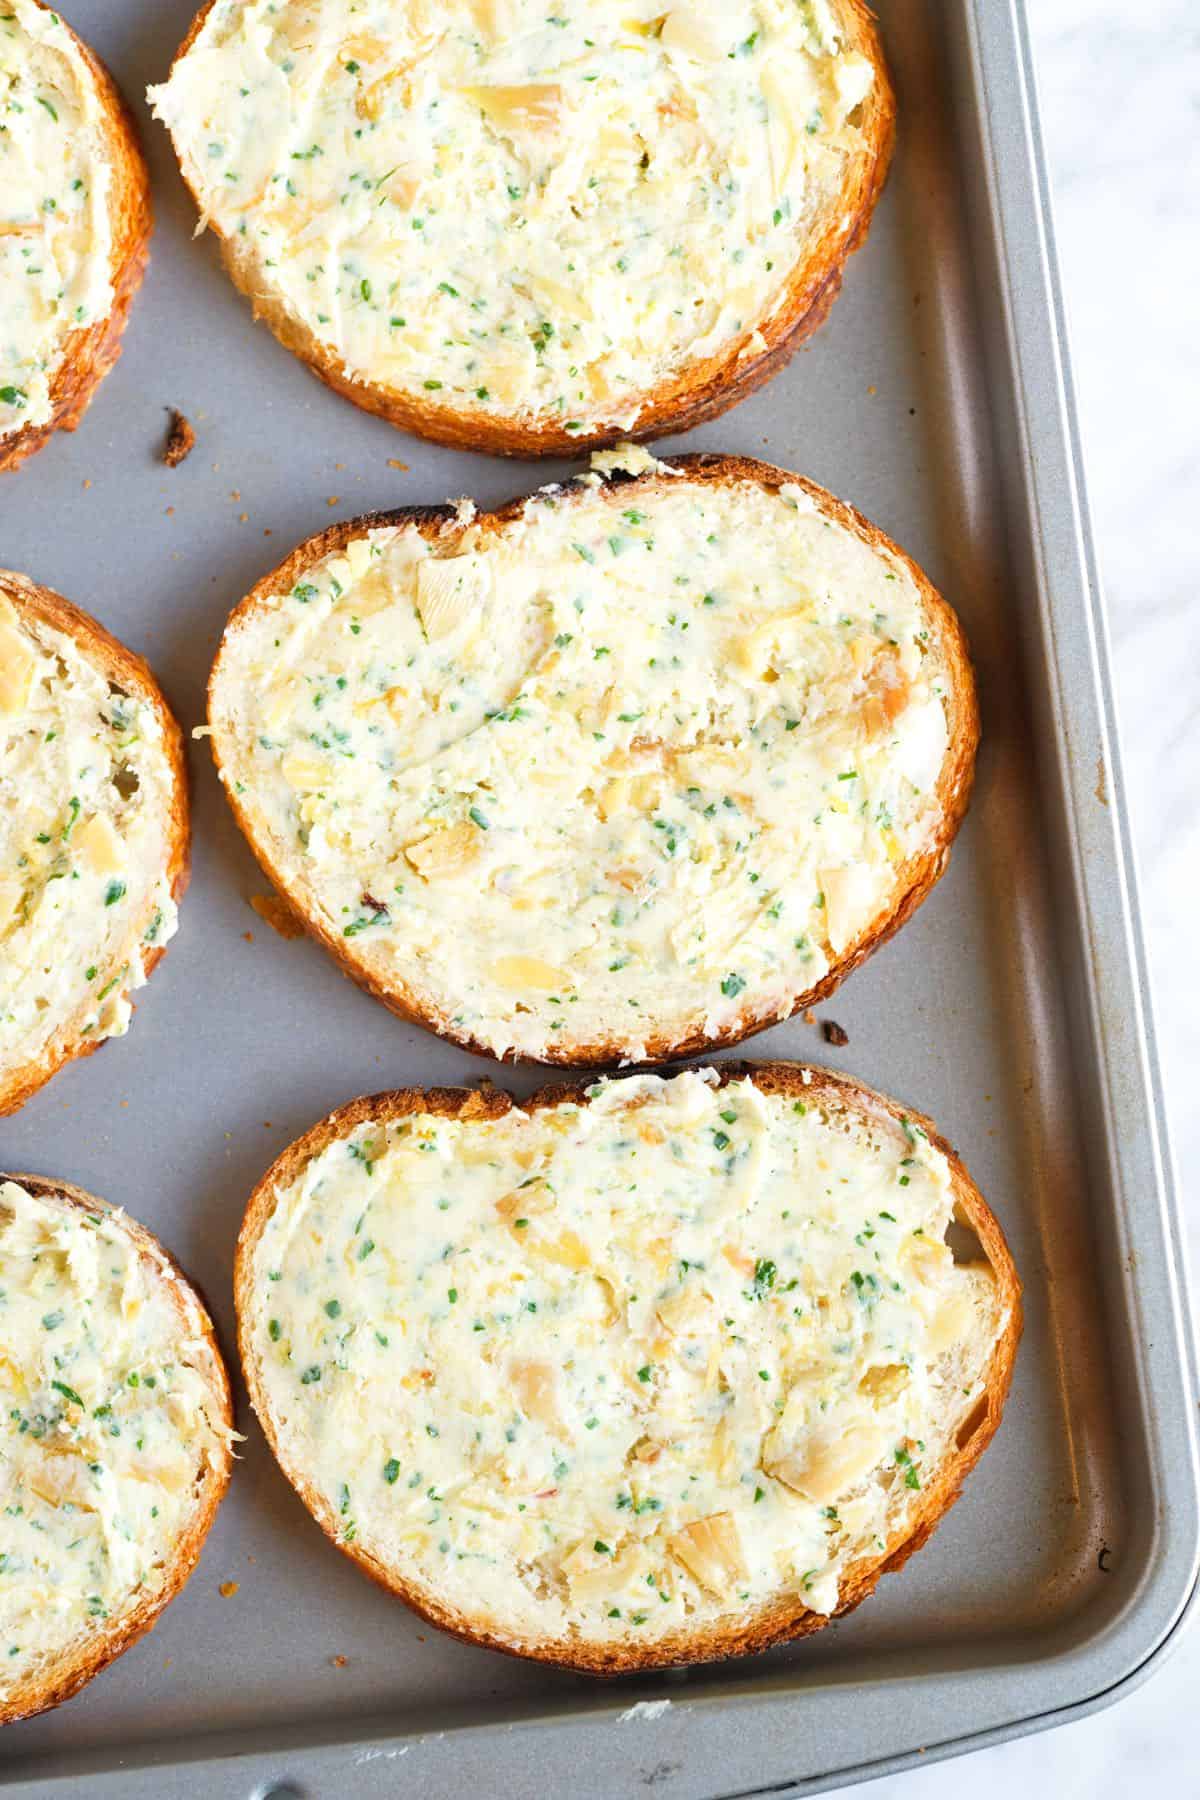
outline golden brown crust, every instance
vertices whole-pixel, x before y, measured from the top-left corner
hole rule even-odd
[[[147,663],[108,633],[96,620],[51,589],[42,587],[20,574],[0,568],[0,593],[34,620],[70,637],[105,677],[152,708],[162,727],[164,751],[172,773],[168,837],[169,857],[162,872],[176,905],[186,891],[190,869],[190,821],[188,780],[183,735]],[[0,1118],[16,1111],[68,1061],[94,1053],[107,1040],[82,1038],[81,1029],[88,1009],[83,1007],[62,1023],[40,1055],[0,1080]],[[140,944],[151,915],[148,911],[133,921],[129,938],[97,978],[98,991],[129,961],[131,948]],[[163,944],[143,957],[143,969],[148,978],[166,952]]]
[[[818,982],[794,997],[789,1014],[807,1009],[830,996],[846,976],[899,930],[937,883],[948,865],[952,844],[969,806],[979,734],[979,714],[968,646],[956,614],[913,560],[856,510],[805,478],[755,459],[721,455],[687,455],[670,460],[679,477],[662,476],[653,471],[634,477],[618,472],[604,484],[624,505],[631,490],[647,490],[678,479],[718,486],[753,481],[772,493],[785,485],[799,485],[823,513],[874,549],[898,560],[910,572],[943,651],[950,746],[936,789],[938,826],[923,850],[895,868],[894,898]],[[475,1055],[495,1054],[456,1026],[449,1017],[434,1015],[419,994],[402,986],[385,986],[357,955],[354,942],[338,936],[312,915],[296,885],[288,880],[256,826],[252,807],[223,781],[237,821],[267,876],[316,938],[359,985],[404,1019],[434,1031]],[[261,580],[230,616],[209,681],[209,716],[212,721],[225,644],[240,621],[275,595],[289,592],[309,568],[369,529],[412,524],[430,538],[456,520],[453,508],[405,508],[338,523],[303,543],[276,569]],[[663,1031],[647,1035],[644,1062],[651,1065],[733,1046],[782,1020],[777,1005],[770,1012],[748,1010],[715,1037],[699,1029],[682,1038]],[[620,1048],[605,1040],[582,1049],[558,1052],[548,1043],[541,1061],[571,1067],[600,1067],[619,1059]],[[519,517],[528,497],[522,497],[475,521],[499,527]],[[595,492],[590,486],[573,484],[559,490],[562,503]],[[222,768],[218,740],[212,739],[218,771]]]
[[[230,1479],[232,1468],[233,1407],[229,1378],[212,1322],[201,1296],[170,1253],[140,1224],[123,1214],[118,1223],[158,1280],[164,1280],[163,1263],[175,1276],[167,1288],[182,1325],[192,1334],[195,1322],[187,1317],[185,1295],[194,1300],[199,1312],[203,1348],[209,1364],[206,1375],[215,1420],[228,1432],[217,1462],[208,1464],[197,1486],[193,1516],[175,1545],[164,1589],[79,1648],[51,1673],[17,1687],[14,1695],[0,1705],[0,1726],[32,1717],[73,1697],[81,1688],[153,1627],[164,1608],[183,1588],[196,1563]],[[90,1214],[113,1214],[117,1209],[78,1187],[41,1177],[16,1172],[0,1175],[0,1183],[11,1180],[36,1197],[61,1197],[71,1205]]]
[[[119,358],[131,303],[144,278],[153,223],[150,181],[133,116],[103,63],[57,14],[72,37],[94,81],[102,109],[105,147],[114,174],[108,209],[112,235],[110,262],[113,302],[108,315],[68,335],[62,361],[51,383],[51,418],[42,425],[29,425],[0,440],[0,473],[14,469],[42,448],[57,430],[75,431],[100,383]],[[45,0],[33,0],[44,11],[52,10]]]
[[[792,1595],[733,1622],[721,1622],[694,1633],[683,1632],[644,1646],[635,1642],[601,1648],[566,1639],[519,1643],[508,1640],[404,1581],[357,1542],[346,1542],[338,1520],[301,1471],[291,1467],[281,1450],[256,1357],[251,1326],[256,1303],[252,1269],[254,1249],[274,1209],[278,1188],[289,1186],[328,1145],[366,1123],[384,1123],[420,1112],[465,1120],[496,1120],[520,1104],[528,1112],[572,1101],[587,1105],[588,1082],[549,1085],[522,1103],[500,1089],[406,1089],[364,1097],[336,1110],[283,1152],[250,1197],[234,1260],[239,1352],[253,1407],[279,1465],[329,1539],[376,1581],[428,1621],[465,1642],[591,1674],[610,1676],[750,1654],[815,1632],[852,1611],[873,1592],[883,1574],[897,1571],[927,1540],[959,1497],[965,1480],[999,1428],[1022,1328],[1021,1284],[1000,1225],[957,1154],[929,1119],[840,1072],[788,1062],[751,1063],[738,1061],[716,1065],[721,1084],[747,1077],[762,1091],[836,1105],[873,1120],[919,1125],[949,1163],[956,1218],[974,1232],[994,1276],[1007,1320],[987,1366],[984,1397],[959,1434],[954,1452],[922,1490],[921,1502],[906,1529],[896,1532],[880,1554],[852,1564],[842,1581],[840,1605],[830,1618],[813,1612]]]
[[[846,181],[792,273],[783,302],[769,319],[753,323],[732,344],[705,360],[686,364],[680,374],[646,396],[635,429],[607,425],[576,435],[549,419],[500,418],[484,409],[443,403],[382,387],[357,376],[273,295],[264,291],[258,264],[237,237],[226,238],[211,219],[230,278],[251,300],[255,315],[329,387],[398,428],[464,450],[524,458],[576,455],[630,438],[647,441],[690,430],[725,413],[767,383],[824,322],[840,289],[847,260],[864,242],[889,169],[895,134],[895,97],[873,15],[864,0],[831,0],[847,48],[870,59],[877,79],[862,107],[861,151],[848,168]],[[177,63],[194,44],[216,0],[205,0],[175,58]],[[202,213],[202,200],[182,168],[183,177]]]

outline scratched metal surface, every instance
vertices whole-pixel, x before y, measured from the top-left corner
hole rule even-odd
[[[654,1787],[674,1800],[816,1784],[1022,1729],[1095,1703],[1146,1668],[1185,1606],[1195,1575],[1198,1503],[1187,1397],[1195,1382],[1178,1318],[1174,1224],[1106,678],[1102,620],[1076,481],[1079,473],[1018,6],[986,0],[881,0],[902,107],[901,150],[875,226],[825,330],[765,392],[686,442],[775,459],[849,497],[914,553],[961,612],[978,662],[985,734],[976,799],[948,876],[915,920],[823,1009],[850,1033],[837,1053],[799,1020],[762,1035],[749,1053],[829,1060],[933,1113],[957,1144],[1006,1227],[1026,1283],[1028,1326],[1003,1430],[935,1541],[857,1614],[809,1642],[735,1667],[600,1686],[444,1640],[335,1556],[277,1470],[239,1395],[245,1454],[197,1572],[156,1630],[63,1710],[2,1734],[0,1789],[31,1796],[304,1795],[534,1791],[612,1799]],[[195,223],[165,139],[140,100],[188,26],[192,0],[69,0],[63,11],[105,57],[144,124],[159,224],[122,359],[79,430],[0,483],[0,561],[63,591],[150,659],[187,728],[201,721],[207,671],[227,610],[296,542],[335,517],[467,493],[491,503],[568,470],[470,457],[401,437],[324,390],[249,317]],[[335,1104],[382,1086],[462,1081],[490,1066],[397,1021],[348,983],[315,946],[276,939],[247,906],[263,886],[197,746],[194,875],[176,943],[145,993],[130,1037],[61,1075],[0,1132],[0,1165],[68,1178],[123,1204],[162,1236],[199,1283],[232,1347],[231,1254],[247,1194],[277,1151]],[[177,472],[157,460],[168,405],[196,423],[198,448]]]

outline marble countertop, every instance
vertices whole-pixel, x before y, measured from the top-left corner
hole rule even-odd
[[[1200,540],[1195,521],[1200,461],[1195,395],[1200,392],[1200,335],[1196,330],[1196,285],[1200,270],[1200,23],[1190,0],[1026,0],[1034,35],[1093,511],[1114,647],[1124,756],[1177,1168],[1183,1173],[1192,1269],[1200,1272],[1200,1203],[1187,1173],[1200,1165],[1200,1115],[1193,1100],[1200,1078],[1200,936],[1195,927],[1200,868]],[[1015,1791],[1037,1800],[1122,1800],[1133,1791],[1186,1800],[1200,1792],[1193,1713],[1200,1686],[1200,1631],[1194,1628],[1145,1686],[1113,1708],[1078,1723],[906,1775],[842,1791],[869,1800],[948,1800],[968,1782],[976,1800],[1004,1800]]]

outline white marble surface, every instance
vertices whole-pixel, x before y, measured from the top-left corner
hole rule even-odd
[[[1200,1273],[1200,1204],[1193,1173],[1200,1164],[1200,934],[1196,929],[1200,867],[1200,417],[1200,20],[1193,0],[1026,0],[1034,32],[1095,524],[1115,652],[1124,752],[1175,1151],[1189,1217],[1192,1268]],[[1192,1629],[1154,1678],[1117,1706],[1074,1725],[843,1793],[878,1800],[951,1800],[968,1782],[975,1800],[1008,1800],[1014,1791],[1039,1800],[1120,1800],[1143,1792],[1161,1800],[1194,1800],[1200,1791],[1195,1712],[1200,1688],[1200,1629]]]

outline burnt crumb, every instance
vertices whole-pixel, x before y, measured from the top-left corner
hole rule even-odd
[[[831,1020],[822,1020],[822,1033],[825,1042],[834,1046],[843,1047],[849,1044],[849,1035],[841,1025]]]
[[[170,409],[170,422],[161,459],[167,467],[175,468],[185,460],[195,446],[196,433],[188,418],[177,409]]]

